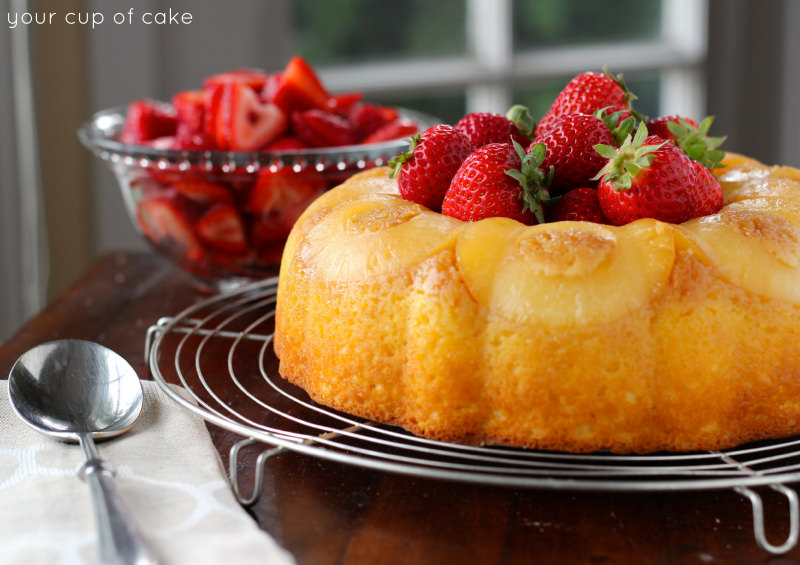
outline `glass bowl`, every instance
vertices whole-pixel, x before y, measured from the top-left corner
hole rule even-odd
[[[275,152],[241,152],[180,150],[124,144],[118,140],[125,122],[127,106],[99,111],[78,129],[79,140],[93,153],[108,164],[115,176],[132,223],[149,245],[191,274],[202,287],[223,291],[277,274],[284,243],[295,220],[310,202],[324,191],[339,184],[358,171],[383,165],[408,147],[407,138],[371,144]],[[400,108],[400,116],[417,122],[420,132],[439,122],[435,117]]]

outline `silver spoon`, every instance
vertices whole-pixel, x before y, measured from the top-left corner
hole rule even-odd
[[[79,442],[86,458],[78,474],[90,486],[99,532],[101,558],[103,563],[147,565],[157,562],[139,530],[129,518],[113,482],[114,467],[99,456],[94,440],[114,437],[130,429],[141,413],[143,398],[142,389],[137,374],[126,360],[111,350],[95,343],[81,340],[58,340],[38,345],[22,355],[11,369],[8,382],[9,397],[12,407],[22,420],[40,432],[65,441]]]

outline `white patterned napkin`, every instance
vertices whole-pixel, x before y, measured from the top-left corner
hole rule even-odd
[[[142,415],[132,430],[115,439],[98,443],[98,450],[117,470],[115,482],[134,519],[164,565],[241,564],[292,564],[295,560],[258,526],[233,497],[207,430],[201,419],[178,406],[153,382],[143,381],[144,405]],[[14,412],[8,400],[7,380],[0,382],[0,553],[1,564],[93,565],[99,562],[96,526],[88,486],[75,475],[83,460],[82,449],[77,445],[62,443],[41,434],[23,423]]]

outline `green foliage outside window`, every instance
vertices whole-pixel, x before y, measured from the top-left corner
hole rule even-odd
[[[292,51],[301,54],[318,67],[403,59],[427,59],[467,56],[467,8],[465,0],[398,0],[390,4],[380,0],[294,0],[291,4],[293,26]],[[657,38],[661,32],[661,0],[513,0],[512,40],[515,53],[560,46],[580,46],[594,43]],[[370,96],[376,102],[402,105],[440,117],[443,121],[452,123],[465,113],[465,91],[399,92]],[[546,111],[556,94],[572,76],[564,76],[553,80],[511,85],[514,103],[528,104],[535,116],[541,116]],[[659,78],[656,74],[625,76],[629,86],[640,97],[635,107],[643,113],[653,115],[659,113]],[[614,72],[613,62],[608,62]]]
[[[404,58],[418,58],[462,54],[465,49],[465,5],[463,0],[404,0],[390,3],[380,0],[299,0],[292,3],[295,52],[301,53],[316,65],[337,64]]]
[[[646,39],[660,36],[661,21],[661,0],[515,0],[513,7],[513,30],[515,51],[547,46],[564,45],[580,45],[590,43]]]

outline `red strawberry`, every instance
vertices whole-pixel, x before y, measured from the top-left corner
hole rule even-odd
[[[232,255],[242,255],[249,249],[243,222],[234,205],[220,204],[209,209],[195,224],[195,230],[199,238],[203,243],[216,250]]]
[[[271,152],[290,151],[294,151],[308,149],[309,147],[295,136],[287,135],[288,136],[283,136],[269,144],[264,149],[264,151]]]
[[[691,193],[693,197],[694,207],[694,217],[706,216],[717,212],[723,207],[723,192],[720,184],[709,168],[697,161],[691,161],[697,174],[695,188]]]
[[[400,194],[406,199],[423,205],[435,211],[441,210],[443,199],[457,170],[472,151],[473,147],[467,136],[449,125],[441,124],[429,128],[420,134],[411,137],[409,150],[388,163],[394,168],[390,176],[397,176]]]
[[[203,116],[204,120],[203,127],[203,134],[208,139],[216,146],[217,117],[220,112],[220,106],[223,89],[223,85],[216,85],[205,90],[206,94],[204,104]]]
[[[360,138],[364,138],[386,124],[395,120],[398,116],[397,110],[393,108],[370,103],[354,105],[347,117]]]
[[[263,101],[272,101],[272,100],[280,85],[282,76],[280,72],[275,72],[267,75],[266,81],[259,91],[258,88],[259,98]]]
[[[180,194],[193,201],[203,204],[223,203],[232,204],[234,200],[233,195],[225,186],[202,179],[189,177],[179,179],[172,183],[172,187]]]
[[[410,136],[415,134],[419,131],[419,127],[416,122],[401,118],[394,120],[379,128],[363,139],[360,143],[367,144],[376,143],[398,139]]]
[[[205,79],[203,86],[204,89],[212,89],[219,86],[233,82],[243,84],[258,92],[267,84],[270,75],[259,69],[236,69],[213,75]]]
[[[260,175],[246,205],[247,212],[252,214],[251,233],[253,246],[264,260],[278,258],[284,242],[293,225],[310,203],[324,192],[328,185],[324,177],[314,174],[299,174],[286,167],[275,172],[267,170]]]
[[[598,144],[609,145],[616,145],[615,137],[606,122],[595,115],[583,114],[569,114],[556,119],[547,131],[536,135],[534,143],[543,143],[547,149],[542,168],[546,170],[553,166],[554,172],[550,192],[552,196],[563,194],[576,187],[594,185],[591,180],[605,164],[607,160],[593,148]],[[616,116],[612,115],[609,120],[616,121]],[[627,134],[630,128],[625,128]],[[631,122],[625,123],[630,126]]]
[[[533,121],[527,108],[520,106],[513,106],[505,116],[499,114],[487,112],[473,112],[463,117],[454,127],[466,134],[475,148],[491,143],[511,143],[511,140],[526,146],[531,142],[530,136],[533,129]]]
[[[175,135],[174,149],[207,150],[212,150],[216,148],[216,142],[205,134],[205,108],[209,94],[209,90],[187,90],[177,93],[172,100],[172,105],[175,110],[178,122]]]
[[[676,126],[680,128],[688,127],[697,130],[698,125],[693,119],[675,115],[669,115],[652,119],[646,122],[649,134],[654,135],[673,142],[677,142],[679,135],[671,131]],[[671,127],[670,124],[676,124]]]
[[[312,67],[301,56],[294,56],[287,64],[270,101],[282,108],[288,116],[295,111],[313,108],[322,109],[327,109],[331,97]]]
[[[339,115],[344,117],[348,116],[352,109],[363,100],[363,93],[359,92],[346,92],[332,95],[328,101],[327,107],[326,109]]]
[[[204,133],[192,135],[182,131],[180,124],[176,133],[168,149],[179,150],[208,151],[217,149],[216,143]]]
[[[288,212],[287,217],[291,216],[292,224],[309,203],[324,192],[327,188],[327,184],[323,176],[312,173],[298,173],[289,168],[283,168],[276,171],[266,170],[260,174],[247,202],[246,208],[249,212],[258,216],[263,216],[284,211]]]
[[[279,137],[287,128],[287,120],[280,108],[273,104],[261,102],[253,89],[241,82],[230,82],[216,88],[210,98],[214,99],[211,120],[214,138],[220,149],[239,151],[254,151]]]
[[[161,137],[171,136],[175,134],[177,125],[177,119],[174,111],[171,107],[155,101],[143,99],[132,102],[127,109],[126,118],[120,137],[120,142],[139,145]]]
[[[607,71],[603,73],[593,72],[583,73],[573,78],[557,96],[549,110],[536,126],[536,135],[543,134],[552,126],[554,121],[561,116],[575,113],[592,114],[608,107],[611,112],[624,111],[629,111],[640,119],[644,118],[632,111],[631,103],[636,97],[628,90],[621,75],[613,76]]]
[[[565,193],[548,206],[546,211],[547,221],[551,222],[558,221],[586,221],[604,224],[610,223],[603,213],[600,205],[596,188],[592,187],[578,187]]]
[[[189,222],[174,199],[167,196],[155,196],[140,201],[137,208],[137,219],[140,227],[147,237],[155,243],[178,251],[186,257],[192,260],[199,260],[203,252],[202,246],[193,232]]]
[[[694,217],[694,204],[691,192],[694,188],[697,176],[691,160],[675,145],[661,138],[647,135],[647,128],[642,122],[635,135],[627,139],[620,148],[598,145],[597,150],[610,160],[599,173],[598,196],[603,213],[614,225],[623,225],[640,218],[654,218],[665,222],[680,223]]]
[[[293,130],[296,137],[309,147],[328,147],[350,145],[355,144],[357,140],[357,135],[349,121],[336,114],[321,109],[311,109],[299,112],[294,112],[291,117]]]
[[[538,145],[527,154],[520,144],[496,143],[477,148],[463,163],[453,178],[442,205],[442,213],[466,221],[476,221],[489,217],[508,217],[529,225],[544,222],[542,203],[548,196],[545,187],[546,175],[539,167],[544,156],[544,145]]]
[[[669,140],[677,145],[692,159],[701,163],[710,169],[720,167],[725,152],[717,148],[725,141],[725,137],[711,137],[707,135],[714,117],[706,117],[699,125],[692,119],[672,115],[658,118],[646,122],[649,133]]]
[[[187,90],[176,93],[172,99],[172,105],[175,111],[177,119],[179,123],[178,130],[184,129],[185,133],[192,134],[202,133],[204,126],[204,113],[205,101],[209,91],[203,90]]]

